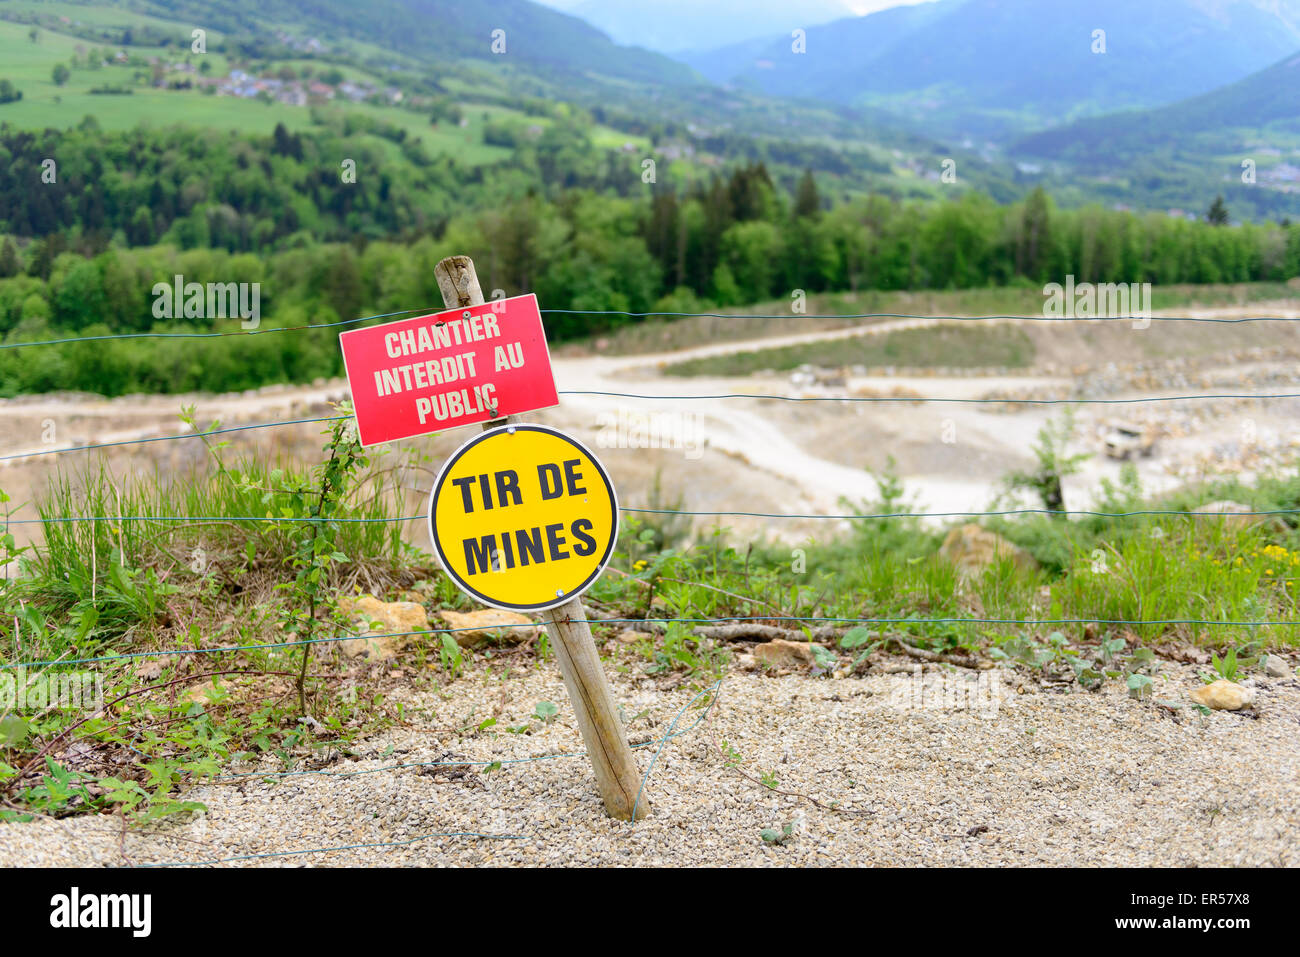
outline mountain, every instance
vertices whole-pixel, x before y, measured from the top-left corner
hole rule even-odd
[[[708,77],[722,79],[709,60],[724,66],[745,65],[731,72],[732,83],[771,94],[813,97],[885,106],[930,133],[992,135],[1021,132],[1111,110],[1155,106],[1202,93],[1266,67],[1300,46],[1300,3],[1295,0],[974,0],[941,0],[935,3],[891,10],[808,29],[807,54],[792,54],[788,38],[780,37],[758,50],[723,49],[685,59]],[[1094,30],[1105,30],[1105,53],[1093,53]]]
[[[773,95],[822,96],[842,103],[853,99],[834,89],[836,79],[855,63],[864,63],[885,53],[904,38],[958,7],[965,0],[931,0],[924,3],[890,8],[867,16],[841,19],[827,25],[806,29],[809,55],[793,55],[789,32],[775,39],[767,38],[729,45],[714,50],[677,54],[678,58],[712,81],[719,83],[730,82]]]
[[[1170,149],[1176,156],[1229,151],[1248,140],[1269,140],[1259,131],[1276,127],[1275,140],[1289,139],[1300,143],[1300,51],[1264,70],[1223,88],[1164,107],[1090,118],[1024,138],[1010,147],[1014,154],[1071,161],[1081,167],[1102,169],[1112,167],[1119,161]]]
[[[1026,179],[1034,178],[1061,200],[1154,209],[1203,212],[1217,195],[1225,199],[1234,220],[1282,220],[1300,217],[1300,75],[1300,51],[1266,69],[1220,89],[1156,109],[1129,111],[1089,118],[1020,139],[1007,147]]]
[[[714,47],[725,41],[729,43],[789,34],[795,28],[806,28],[850,15],[852,11],[845,0],[802,0],[797,5],[786,0],[657,0],[653,4],[641,0],[583,0],[570,8],[571,12],[607,33],[617,42],[669,53]]]
[[[675,86],[693,85],[701,80],[686,65],[645,49],[619,46],[605,34],[579,18],[526,0],[368,0],[359,6],[349,0],[260,0],[255,4],[232,3],[227,0],[152,0],[142,6],[171,20],[186,20],[225,32],[265,36],[268,23],[290,32],[325,33],[361,41],[409,56],[444,61],[449,58],[479,60],[577,76],[590,74],[619,80]],[[493,53],[492,44],[495,30],[505,30],[505,53]]]

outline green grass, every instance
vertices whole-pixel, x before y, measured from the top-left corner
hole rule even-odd
[[[190,522],[53,522],[45,540],[0,587],[0,662],[235,646],[238,651],[131,659],[93,665],[113,706],[93,717],[60,709],[0,715],[0,819],[112,811],[137,824],[202,809],[185,799],[184,788],[241,760],[271,761],[286,771],[348,751],[351,740],[405,720],[404,705],[388,702],[377,686],[379,672],[360,673],[325,644],[309,657],[287,646],[285,588],[295,574],[288,561],[299,541],[293,526],[239,520],[281,509],[286,477],[268,461],[252,459],[231,466],[232,475],[211,467],[184,474],[133,474],[120,481],[99,468],[57,477],[39,506],[42,516],[181,516]],[[630,517],[624,522],[612,567],[588,592],[587,605],[613,618],[758,618],[818,641],[818,673],[860,670],[870,654],[902,644],[928,652],[989,657],[996,666],[1049,672],[1081,692],[1117,680],[1139,697],[1162,664],[1146,646],[1171,641],[1213,647],[1246,676],[1259,666],[1259,652],[1300,643],[1300,629],[1248,623],[1299,618],[1300,533],[1281,522],[1241,527],[1186,517],[1001,520],[996,527],[1041,560],[1033,571],[1003,560],[966,579],[938,552],[943,531],[912,518],[860,520],[849,536],[804,544],[803,564],[794,565],[788,544],[738,541],[720,527],[693,540],[669,516],[647,522]],[[340,523],[334,546],[350,556],[328,588],[337,595],[356,579],[383,596],[386,581],[415,582],[425,608],[466,607],[467,601],[401,541],[400,525]],[[734,646],[702,638],[691,623],[673,622],[631,645],[611,644],[611,666],[679,679],[703,689],[725,670]],[[1300,500],[1300,476],[1285,473],[1248,487],[1232,480],[1145,502],[1133,487],[1105,491],[1106,507],[1190,508],[1226,494],[1262,509],[1295,507]],[[431,700],[445,684],[501,666],[490,648],[474,651],[428,640],[414,642],[399,661],[411,684],[427,685]],[[393,517],[384,487],[395,473],[377,462],[369,480],[355,486],[344,517]],[[897,511],[906,491],[891,478],[882,501],[857,504],[861,516]],[[543,643],[511,654],[505,670],[539,665],[548,653]],[[310,663],[308,723],[288,681]],[[888,619],[861,625],[789,622],[787,618]],[[1110,624],[1096,620],[1194,619],[1193,623]],[[460,734],[496,733],[476,720],[466,720]],[[0,539],[0,562],[12,566],[13,542]],[[216,525],[194,521],[205,516],[230,516]],[[603,641],[622,629],[596,626]]]
[[[74,637],[78,649],[134,647],[167,641],[168,595],[215,597],[220,591],[239,591],[266,576],[276,578],[283,571],[305,525],[287,527],[258,519],[283,515],[288,496],[261,491],[278,485],[275,477],[293,473],[288,464],[250,458],[231,464],[228,471],[200,468],[188,473],[134,473],[128,481],[120,481],[100,465],[75,473],[56,472],[37,508],[41,518],[50,520],[43,541],[27,562],[19,591],[48,620],[69,622],[75,627],[47,629],[44,646],[27,650],[51,659],[67,652]],[[394,522],[392,473],[376,472],[359,484],[342,518],[337,535],[339,550],[349,557],[340,574],[398,566],[407,556],[402,523]],[[56,521],[69,515],[98,521]],[[111,521],[115,516],[135,516],[134,521]]]
[[[0,537],[0,561],[9,573],[0,586],[0,663],[70,660],[127,654],[127,659],[69,665],[75,673],[96,674],[103,685],[102,705],[91,703],[0,712],[0,820],[112,810],[137,823],[203,809],[177,792],[239,756],[278,755],[288,768],[322,748],[335,748],[394,719],[376,691],[361,699],[341,686],[349,667],[333,645],[291,647],[305,620],[326,636],[347,635],[351,626],[333,612],[336,597],[360,580],[381,592],[395,568],[411,576],[412,563],[393,509],[398,470],[377,466],[359,478],[326,532],[297,520],[324,472],[300,473],[257,458],[223,466],[220,446],[212,446],[210,467],[187,473],[132,473],[120,480],[100,466],[55,476],[37,508],[47,523],[45,539],[32,552],[16,549],[11,536]],[[140,653],[222,647],[238,647],[237,652],[149,657]],[[65,681],[67,672],[58,664],[30,666],[30,675]],[[304,567],[302,555],[322,542],[329,552],[315,571]],[[324,600],[307,608],[296,602],[305,578]],[[192,693],[211,688],[206,701],[179,694],[187,685]],[[288,693],[285,679],[297,678],[298,695]]]
[[[197,89],[178,91],[135,85],[133,67],[113,65],[97,69],[76,68],[62,88],[52,82],[53,65],[70,61],[79,47],[91,45],[78,38],[42,29],[38,43],[31,43],[25,25],[0,20],[0,78],[10,79],[23,93],[23,100],[0,106],[0,122],[19,128],[70,128],[92,115],[105,130],[129,129],[141,124],[157,127],[180,124],[269,135],[279,122],[292,132],[312,128],[312,114],[308,108],[226,96],[205,95]],[[459,163],[475,167],[509,157],[509,149],[483,144],[484,111],[497,119],[512,116],[525,121],[525,114],[502,107],[464,104],[465,128],[444,123],[435,128],[424,113],[363,103],[334,103],[323,108],[327,114],[359,113],[404,130],[408,136],[422,141],[430,155],[453,154]],[[338,67],[350,79],[365,79],[382,87],[382,79],[358,67]],[[96,95],[88,91],[104,84],[133,87],[132,95]],[[225,75],[229,66],[224,55],[206,54],[214,77]],[[127,48],[131,54],[180,56],[175,50],[135,46]],[[617,135],[613,131],[600,130],[607,140]],[[315,62],[318,72],[333,65]],[[307,64],[309,60],[291,60],[291,64]]]
[[[885,366],[909,368],[941,367],[970,368],[1000,367],[1021,368],[1032,364],[1035,349],[1023,331],[1005,326],[976,327],[952,325],[804,343],[799,345],[689,360],[667,366],[664,371],[671,376],[732,376],[747,375],[762,370],[786,371],[806,364],[836,368],[858,365],[873,368]]]
[[[0,20],[0,76],[12,80],[24,93],[24,99],[38,94],[33,85],[47,84],[52,90],[56,88],[51,78],[52,67],[59,62],[66,62],[75,55],[77,46],[87,46],[86,42],[74,37],[42,30],[38,43],[32,43],[28,36],[29,26]],[[93,71],[98,75],[104,74],[105,70]],[[0,119],[6,114],[0,109]]]
[[[1257,641],[1273,647],[1300,645],[1300,626],[1251,626],[1256,621],[1300,621],[1300,532],[1292,517],[1243,525],[1177,514],[1162,516],[1052,518],[1044,515],[989,519],[985,524],[1028,552],[1038,562],[1034,570],[1018,569],[1010,559],[964,579],[939,552],[945,529],[915,518],[857,520],[848,536],[804,543],[803,567],[795,568],[788,543],[740,542],[720,527],[692,544],[685,532],[657,520],[627,519],[614,565],[626,574],[604,577],[592,592],[629,616],[648,609],[644,582],[656,581],[649,593],[673,615],[704,617],[772,615],[797,617],[896,619],[902,623],[865,626],[881,636],[901,635],[920,647],[987,649],[1009,639],[1043,642],[1057,632],[1080,648],[1115,634],[1139,643],[1180,642],[1219,648],[1238,648]],[[1196,511],[1207,502],[1231,498],[1260,511],[1300,509],[1300,475],[1289,470],[1248,485],[1234,479],[1216,481],[1157,498],[1144,497],[1134,483],[1100,489],[1091,508],[1114,513],[1145,510]],[[881,475],[884,499],[843,505],[861,516],[910,511],[906,490],[893,474]],[[1126,625],[1121,622],[1167,620],[1170,624]],[[981,623],[970,619],[1007,619],[1007,624]],[[1078,620],[1074,625],[1032,623]],[[649,501],[650,508],[673,506]]]
[[[34,13],[49,16],[66,16],[69,20],[93,26],[134,27],[150,26],[162,30],[171,30],[188,37],[190,29],[203,24],[163,18],[143,13],[120,6],[99,6],[92,3],[85,4],[58,2],[54,0],[9,0],[4,4],[7,11],[15,13]],[[208,30],[209,43],[218,40],[224,35],[215,30]],[[49,32],[42,28],[42,36]]]
[[[670,296],[655,307],[668,312],[711,312],[721,316],[651,319],[601,334],[603,355],[631,355],[672,351],[702,345],[844,328],[870,320],[808,318],[808,316],[889,315],[957,316],[1004,315],[1041,315],[1044,298],[1040,289],[1017,286],[963,290],[902,292],[880,291],[825,293],[809,297],[806,315],[792,314],[788,299],[720,309],[705,301],[689,301],[674,305]],[[1153,309],[1173,311],[1193,307],[1244,307],[1252,304],[1293,299],[1300,294],[1300,279],[1282,283],[1254,283],[1158,286],[1153,288]],[[559,348],[572,354],[590,351],[590,340],[583,345],[569,344]]]

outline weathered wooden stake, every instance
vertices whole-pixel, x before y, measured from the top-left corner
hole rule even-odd
[[[641,782],[592,635],[581,599],[575,598],[569,602],[541,613],[551,640],[607,812],[617,819],[631,820],[635,809],[637,820],[646,817],[651,810],[645,794],[637,800]],[[451,256],[439,262],[434,271],[446,306],[450,308],[476,306],[485,302],[472,260],[465,256]],[[507,416],[484,423],[485,430],[508,424],[511,420]]]

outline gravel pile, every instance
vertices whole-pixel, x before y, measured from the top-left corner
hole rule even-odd
[[[195,788],[186,796],[206,803],[208,814],[149,833],[123,832],[115,819],[101,817],[0,825],[0,866],[192,863],[267,855],[223,866],[384,865],[887,865],[1296,866],[1300,861],[1300,681],[1259,677],[1254,710],[1208,714],[1130,700],[1117,680],[1096,693],[1065,693],[1023,675],[997,671],[999,684],[966,708],[916,707],[922,680],[933,703],[935,682],[965,680],[942,675],[883,674],[835,679],[730,671],[705,722],[691,727],[702,712],[687,708],[645,788],[654,814],[634,827],[605,817],[586,760],[579,755],[510,765],[510,760],[582,749],[558,672],[550,663],[507,679],[471,672],[450,686],[445,697],[412,702],[438,711],[425,727],[475,726],[500,705],[498,725],[474,736],[402,729],[368,740],[356,748],[363,757],[333,761],[324,774],[237,777]],[[611,676],[634,742],[661,737],[699,690],[683,685],[669,689],[633,670]],[[1154,700],[1183,702],[1200,681],[1191,667],[1166,662],[1155,682]],[[436,761],[504,761],[500,768],[409,766]],[[549,724],[529,719],[540,700],[560,705]],[[765,843],[762,830],[792,832],[782,844]],[[311,849],[395,842],[407,843],[296,854]],[[643,772],[658,745],[636,751]]]

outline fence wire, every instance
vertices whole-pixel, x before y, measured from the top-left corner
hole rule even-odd
[[[1185,618],[1119,619],[1091,618],[904,617],[826,617],[759,615],[755,616],[577,619],[587,625],[720,625],[744,622],[867,626],[988,625],[1043,626],[1094,625],[1233,627],[1298,626],[1300,621],[1216,620]],[[1111,405],[1212,400],[1263,401],[1300,398],[1300,394],[1208,393],[1137,398],[976,398],[865,396],[798,396],[752,393],[724,393],[708,395],[669,395],[589,390],[566,390],[559,393],[656,401],[764,400],[790,402],[891,402],[1020,405]],[[808,315],[699,313],[640,313],[612,310],[543,309],[544,315],[744,319],[883,319],[981,321],[1002,320],[1085,322],[1199,322],[1203,323],[1294,322],[1298,317],[1264,316],[1233,318],[1187,316],[1124,316],[1081,319],[1016,315],[945,316],[887,313]],[[1140,516],[1223,517],[1223,513],[1172,509],[1146,509],[1127,511],[1016,509],[974,511],[813,514],[622,507],[621,511],[633,514],[846,521],[1053,514],[1119,518]],[[211,648],[184,648],[38,661],[1,663],[0,670],[94,664],[140,659],[240,653],[335,643],[360,638],[395,638],[442,635],[484,630],[479,626],[230,645]],[[206,339],[332,328],[444,310],[430,307],[325,323],[221,332],[144,332],[0,343],[0,349],[132,339]],[[389,523],[427,520],[425,515],[384,518],[346,518],[239,516],[50,516],[6,521],[6,525],[38,525],[73,522],[164,522]],[[515,765],[586,756],[584,750],[514,758],[467,761],[406,762],[353,771],[308,770],[239,772],[216,777],[217,782],[251,778],[279,779],[307,775],[343,778],[418,767]],[[423,834],[406,840],[349,844],[142,866],[201,866],[357,850],[406,846],[433,839],[528,840],[528,835],[457,832]],[[347,416],[337,415],[274,421],[63,448],[24,451],[0,456],[0,462],[339,420]],[[643,776],[634,805],[633,818],[655,765],[668,742],[693,732],[707,717],[717,700],[721,678],[682,706],[663,736],[633,745],[637,749],[658,746]],[[676,726],[694,704],[707,694],[708,705],[688,728],[678,731]],[[1233,512],[1234,516],[1272,516],[1296,514],[1300,508]],[[531,623],[492,626],[496,628],[539,628]]]
[[[618,310],[584,310],[540,309],[542,315],[611,316],[623,318],[711,318],[746,320],[852,320],[885,319],[945,321],[1005,321],[1009,320],[1055,322],[1191,322],[1235,324],[1257,322],[1300,322],[1300,317],[1276,316],[1258,316],[1231,318],[1184,316],[1148,316],[1052,317],[1041,315],[1022,315],[998,314],[974,316],[878,313],[840,314],[756,314],[661,312],[633,312]],[[446,311],[446,306],[407,310],[331,322],[206,333],[192,332],[137,332],[0,343],[0,350],[87,342],[142,339],[208,339],[343,327],[389,318],[430,315]]]

